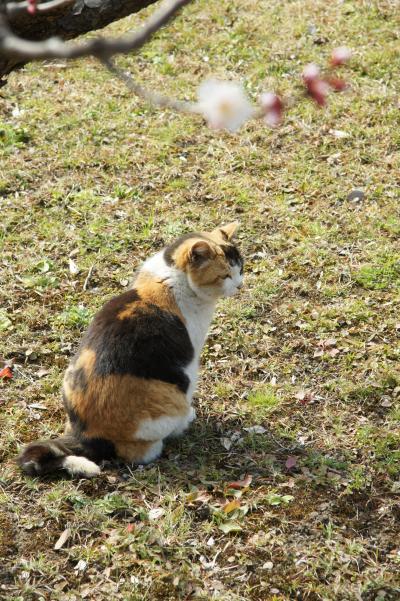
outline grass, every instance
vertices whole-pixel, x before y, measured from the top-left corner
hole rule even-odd
[[[192,99],[199,82],[211,75],[241,79],[254,99],[262,89],[294,90],[304,63],[326,61],[332,48],[345,43],[355,49],[351,67],[344,70],[353,86],[346,94],[333,94],[324,112],[305,99],[290,109],[282,128],[273,131],[252,123],[235,135],[212,132],[196,118],[155,110],[135,98],[94,61],[32,65],[11,76],[0,105],[0,274],[0,357],[17,363],[13,380],[0,383],[1,470],[0,491],[0,598],[9,601],[44,601],[171,599],[350,601],[394,601],[400,597],[398,495],[400,490],[399,247],[399,15],[393,0],[332,2],[301,0],[283,3],[198,0],[136,56],[118,58],[118,63],[151,88]],[[180,233],[240,219],[239,241],[246,259],[246,285],[240,297],[220,302],[204,352],[196,405],[198,420],[184,437],[167,445],[163,459],[143,469],[108,464],[99,478],[89,481],[67,479],[39,480],[21,476],[13,461],[22,443],[61,432],[64,420],[59,391],[63,373],[88,321],[105,300],[125,289],[140,262]],[[110,26],[107,33],[117,34],[141,23],[145,12]],[[350,191],[364,190],[363,200],[348,200]],[[59,551],[53,547],[64,531],[68,536]],[[345,131],[348,137],[336,138],[332,130]],[[80,268],[71,274],[70,258]]]

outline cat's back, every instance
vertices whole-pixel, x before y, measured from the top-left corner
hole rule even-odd
[[[194,353],[184,319],[174,298],[173,292],[168,285],[147,272],[141,272],[136,279],[133,288],[109,300],[95,316],[83,338],[73,364],[78,365],[88,372],[93,372],[96,376],[129,375],[149,379],[157,379],[177,385],[185,393],[189,382],[182,368],[192,361]],[[85,365],[85,356],[89,365]]]

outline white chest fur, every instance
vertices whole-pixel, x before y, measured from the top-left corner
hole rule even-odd
[[[199,368],[199,362],[201,353],[207,334],[214,310],[215,302],[211,306],[203,301],[195,299],[181,299],[177,301],[186,322],[186,326],[194,349],[194,357],[190,364],[185,369],[185,374],[189,377],[190,383],[187,393],[187,398],[190,403],[196,387]]]
[[[192,345],[194,349],[194,357],[191,363],[185,368],[185,372],[190,380],[190,385],[186,395],[190,403],[196,387],[199,365],[200,356],[215,308],[216,300],[206,301],[198,297],[190,287],[187,281],[186,275],[177,269],[166,264],[162,251],[145,262],[142,269],[149,272],[162,279],[172,287],[177,304],[185,319],[186,325]]]

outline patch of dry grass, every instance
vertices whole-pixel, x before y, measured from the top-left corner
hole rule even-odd
[[[305,101],[292,108],[282,128],[273,132],[253,123],[235,136],[211,132],[195,119],[154,110],[142,104],[92,61],[67,65],[34,65],[10,77],[1,108],[0,233],[1,253],[0,356],[17,361],[16,377],[0,385],[1,417],[0,597],[11,601],[103,599],[334,600],[392,601],[399,598],[399,321],[400,259],[399,234],[399,19],[394,2],[253,1],[208,3],[196,2],[138,56],[118,60],[151,87],[192,98],[198,83],[209,74],[242,78],[251,96],[270,86],[286,92],[297,86],[302,66],[312,60],[323,62],[333,47],[344,43],[356,49],[350,73],[353,90],[333,97],[324,113]],[[142,470],[110,466],[94,481],[59,480],[41,481],[22,477],[12,463],[21,443],[61,432],[63,421],[59,391],[62,374],[88,320],[109,296],[123,290],[137,264],[182,232],[240,218],[240,241],[246,260],[246,289],[240,298],[221,302],[203,357],[203,372],[196,401],[199,419],[184,438],[168,445],[163,460]],[[138,24],[141,14],[108,28],[114,33]],[[251,485],[234,489],[228,484],[251,474]],[[65,529],[70,534],[60,551],[52,548]],[[366,192],[362,201],[347,200],[354,188]],[[75,277],[68,272],[70,255],[81,270]],[[348,137],[336,138],[332,130],[343,130]],[[17,118],[11,114],[16,105],[23,111]],[[82,289],[90,269],[88,289]]]

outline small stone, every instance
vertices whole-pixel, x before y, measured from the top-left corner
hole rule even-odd
[[[365,193],[361,190],[352,190],[348,195],[346,200],[358,202],[365,199]]]

